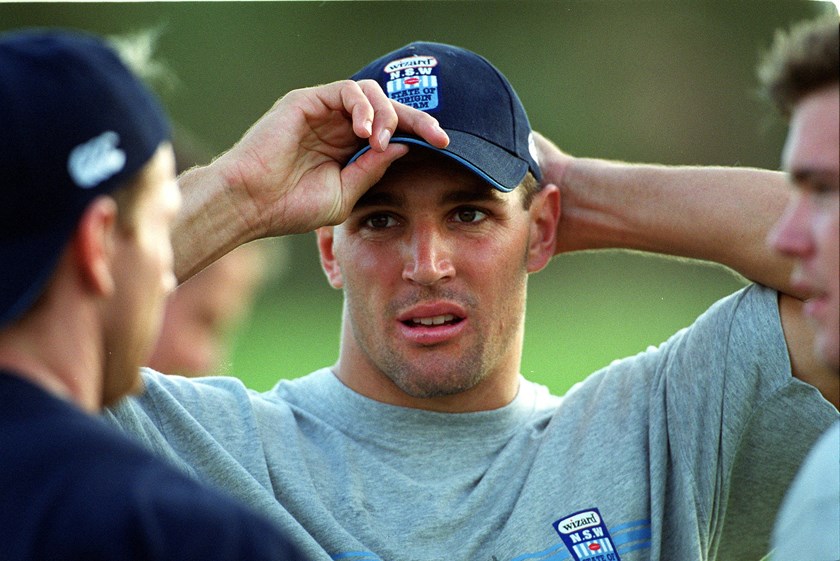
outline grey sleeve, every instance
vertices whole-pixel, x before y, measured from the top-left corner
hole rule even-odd
[[[664,393],[651,395],[663,402],[651,411],[662,411],[676,479],[683,480],[682,488],[691,488],[702,519],[708,520],[708,550],[728,559],[762,557],[755,551],[743,551],[740,544],[750,543],[744,536],[767,536],[784,492],[811,444],[836,416],[838,412],[814,388],[793,378],[778,309],[778,293],[754,284],[717,303],[690,328],[678,334],[663,346],[660,364]]]
[[[701,490],[713,488],[731,468],[745,430],[757,411],[766,406],[767,401],[793,381],[785,343],[778,314],[777,296],[775,292],[759,286],[751,286],[715,304],[688,329],[678,334],[664,345],[661,366],[665,387],[663,407],[667,420],[670,444],[681,461],[694,470],[694,478]]]
[[[124,398],[114,405],[104,410],[102,416],[105,421],[119,429],[142,444],[158,456],[165,459],[190,475],[197,476],[196,472],[188,462],[177,453],[177,446],[167,440],[166,428],[169,424],[158,412],[155,399],[150,395],[161,394],[164,400],[171,399],[174,403],[167,408],[171,410],[173,405],[177,404],[177,398],[159,388],[159,384],[156,377],[161,375],[150,370],[144,369],[140,372],[144,382],[144,389],[142,393]],[[181,415],[188,416],[186,411]]]
[[[144,368],[145,391],[140,395],[125,399],[104,413],[105,420],[128,433],[154,452],[191,475],[221,487],[249,502],[255,502],[255,497],[272,488],[252,399],[259,400],[259,395],[246,389],[239,379],[222,377],[190,379],[165,375]]]

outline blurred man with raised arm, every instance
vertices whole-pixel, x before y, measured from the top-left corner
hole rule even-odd
[[[796,259],[791,282],[810,295],[803,311],[816,328],[814,353],[833,373],[835,380],[840,378],[840,26],[837,18],[829,17],[822,20],[800,24],[788,34],[780,34],[761,72],[767,92],[791,123],[782,161],[797,192],[771,234],[768,241],[775,250]],[[774,561],[831,561],[840,559],[840,420],[824,434],[809,454],[784,500],[774,531]]]

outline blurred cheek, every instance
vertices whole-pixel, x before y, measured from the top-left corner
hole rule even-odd
[[[832,246],[834,255],[837,257],[840,247],[840,201],[839,199],[833,211],[830,211],[827,229],[829,242]]]
[[[218,333],[214,327],[202,318],[200,310],[194,308],[185,312],[190,315],[184,318],[177,337],[184,339],[178,350],[179,356],[178,360],[182,363],[177,367],[186,373],[198,375],[215,373],[218,365],[218,351],[223,345]]]
[[[827,279],[836,290],[838,284],[840,284],[840,198],[832,207],[825,210],[815,229],[815,235],[821,247],[822,259],[825,265],[824,273]]]
[[[821,259],[823,266],[822,274],[828,283],[827,290],[830,307],[823,333],[822,352],[830,364],[840,368],[840,195],[838,195],[826,209],[822,221],[815,233],[819,238],[821,245]]]
[[[173,291],[177,285],[177,279],[174,272],[174,255],[169,234],[168,228],[161,225],[145,240],[146,250],[154,262],[154,269],[159,278],[160,288],[162,295],[167,295]]]
[[[805,223],[803,207],[803,198],[798,196],[789,203],[781,217],[772,229],[768,236],[767,243],[777,252],[788,255],[794,255],[801,253],[802,247],[803,233],[800,226]]]
[[[206,337],[198,337],[191,356],[192,371],[196,373],[203,373],[207,374],[214,373],[218,361],[217,354],[217,350],[222,344],[214,340],[212,336]]]

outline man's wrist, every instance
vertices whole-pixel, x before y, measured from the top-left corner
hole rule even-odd
[[[249,220],[243,211],[249,207],[237,199],[237,194],[242,193],[241,178],[230,166],[226,166],[223,157],[206,166],[192,168],[177,178],[183,199],[183,204],[172,233],[176,277],[182,282],[237,246],[258,237],[255,226],[257,220]]]

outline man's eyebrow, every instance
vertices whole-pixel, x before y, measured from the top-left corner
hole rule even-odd
[[[379,206],[398,206],[404,202],[404,197],[398,195],[388,190],[378,190],[374,191],[369,191],[362,195],[355,205],[354,210],[368,207]]]
[[[489,186],[485,188],[475,189],[458,189],[446,192],[441,198],[441,202],[445,204],[451,204],[477,202],[503,202],[504,196],[501,192]]]
[[[454,204],[476,202],[503,202],[503,194],[489,186],[485,188],[475,188],[453,189],[443,194],[440,200],[440,204]],[[369,191],[360,197],[353,209],[355,210],[376,206],[397,207],[405,203],[405,198],[401,195],[385,189]]]

